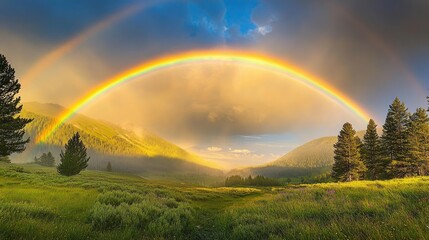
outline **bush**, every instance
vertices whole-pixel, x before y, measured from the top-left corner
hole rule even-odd
[[[56,215],[54,212],[47,208],[38,206],[34,204],[22,202],[12,203],[8,203],[0,202],[0,213],[1,217],[18,218],[28,218],[49,219],[53,219]]]
[[[138,193],[133,193],[121,191],[105,192],[99,196],[97,202],[93,207],[90,214],[90,220],[93,228],[103,230],[109,230],[117,228],[136,228],[156,238],[176,238],[183,235],[184,232],[188,230],[193,214],[193,209],[185,202],[179,202],[172,198],[168,197],[160,197],[154,194],[147,194],[143,195]]]
[[[229,177],[225,180],[225,186],[229,187],[234,186],[279,186],[280,182],[276,179],[266,177],[259,175],[253,178],[250,176],[246,178],[244,178],[238,175],[234,175]]]

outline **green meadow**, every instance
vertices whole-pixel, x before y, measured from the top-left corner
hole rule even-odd
[[[58,175],[54,168],[47,168],[34,165],[20,165],[0,163],[0,239],[429,239],[429,177],[412,178],[384,181],[363,181],[348,183],[331,183],[307,185],[290,185],[258,188],[240,187],[234,188],[201,186],[157,179],[147,179],[131,175],[93,171],[85,171],[76,176],[66,177]]]

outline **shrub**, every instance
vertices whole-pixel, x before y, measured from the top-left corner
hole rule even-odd
[[[109,230],[117,228],[136,228],[155,238],[177,238],[190,230],[189,226],[193,216],[193,210],[187,202],[179,202],[174,199],[167,196],[167,192],[163,192],[164,198],[152,193],[146,194],[133,193],[122,191],[114,191],[100,194],[96,203],[93,207],[90,214],[90,220],[93,228],[103,230]]]

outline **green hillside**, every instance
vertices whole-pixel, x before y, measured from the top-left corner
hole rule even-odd
[[[429,235],[428,219],[429,213],[429,177],[400,179],[385,181],[361,181],[349,183],[337,183],[250,188],[200,187],[155,181],[151,181],[130,175],[93,171],[85,171],[73,177],[67,177],[57,174],[54,169],[31,165],[4,164],[0,162],[0,239],[191,239],[352,239],[426,239]]]
[[[82,115],[78,115],[62,126],[43,144],[35,144],[34,140],[41,131],[52,123],[55,117],[65,109],[59,105],[51,104],[34,103],[24,103],[23,117],[34,118],[33,122],[27,125],[26,130],[32,141],[27,147],[27,150],[21,154],[14,155],[12,159],[16,162],[27,162],[39,154],[46,151],[52,151],[58,160],[59,153],[61,148],[74,133],[78,131],[91,154],[90,168],[97,169],[105,169],[108,161],[112,162],[114,170],[119,171],[131,171],[137,173],[151,172],[200,173],[220,173],[214,169],[212,164],[151,133],[145,133],[140,136],[133,132],[107,122],[93,119]]]
[[[265,165],[239,169],[235,169],[228,174],[231,175],[240,175],[244,176],[253,175],[263,175],[268,177],[283,178],[290,177],[294,178],[304,176],[312,176],[322,174],[330,171],[334,161],[334,149],[333,145],[337,142],[337,136],[332,136],[328,137],[324,137],[313,140],[302,145],[292,150],[278,159]],[[362,138],[365,131],[361,131],[356,134]]]
[[[266,165],[270,166],[287,167],[310,168],[317,168],[329,166],[332,166],[334,162],[334,149],[333,145],[337,142],[337,136],[332,136],[328,137],[324,137],[313,140],[302,145],[294,149],[278,159]],[[356,134],[361,138],[364,136],[364,131],[361,131]]]
[[[306,143],[294,149],[278,159],[268,164],[268,166],[291,167],[298,167],[311,168],[318,167],[331,166],[334,162],[334,149],[333,144],[337,141],[337,137],[324,137],[322,138],[316,139]]]

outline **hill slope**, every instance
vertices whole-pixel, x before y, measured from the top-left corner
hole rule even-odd
[[[337,141],[337,137],[325,137],[316,139],[306,143],[294,149],[280,158],[268,164],[269,166],[290,167],[303,167],[308,168],[330,166],[333,164],[334,151],[333,144]]]
[[[32,140],[23,154],[18,154],[13,156],[13,160],[17,162],[27,162],[39,154],[46,151],[51,151],[55,154],[57,158],[61,148],[74,133],[78,131],[81,135],[82,139],[91,153],[90,168],[104,170],[108,161],[112,162],[114,170],[125,171],[131,171],[136,173],[151,172],[159,172],[192,173],[196,172],[209,173],[215,173],[219,171],[213,169],[211,163],[204,160],[153,134],[145,133],[140,136],[133,132],[107,122],[93,119],[82,115],[78,115],[62,126],[43,144],[35,144],[34,140],[39,133],[53,122],[55,116],[56,116],[65,109],[61,106],[53,104],[32,103],[24,103],[23,117],[34,118],[33,122],[27,125],[26,131]]]
[[[333,145],[337,142],[337,136],[329,136],[316,139],[306,143],[294,149],[288,153],[276,160],[268,164],[268,166],[291,167],[317,168],[320,167],[332,166],[334,162],[334,149]],[[356,133],[358,137],[362,138],[365,132],[364,131],[360,131]]]
[[[296,177],[314,175],[320,174],[329,171],[334,162],[334,149],[333,145],[337,142],[337,136],[329,136],[316,139],[308,142],[294,149],[278,159],[265,165],[241,169],[236,169],[230,172],[229,175],[234,175],[236,174],[244,176],[253,175],[263,175],[269,177]],[[360,131],[356,134],[361,138],[364,136],[364,131]]]

